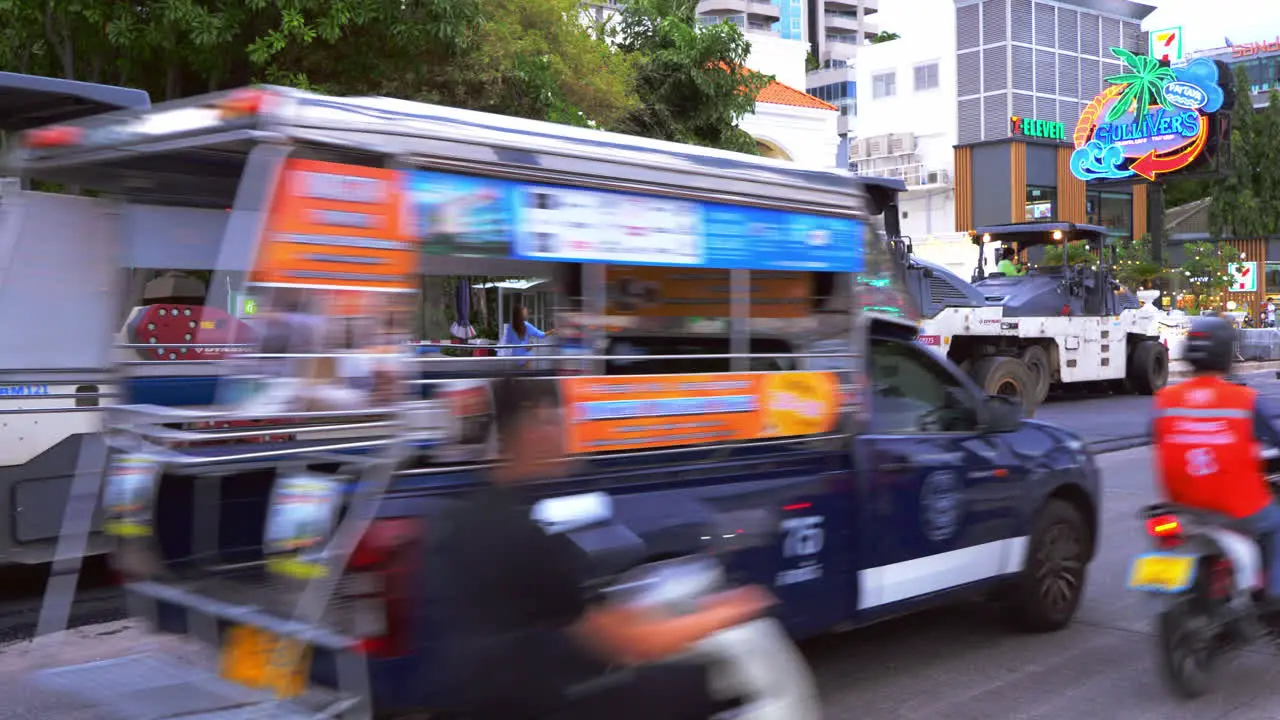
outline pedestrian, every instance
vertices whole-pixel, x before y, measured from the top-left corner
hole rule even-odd
[[[499,354],[505,356],[529,356],[532,352],[528,347],[535,340],[544,340],[548,333],[542,331],[527,320],[527,308],[520,304],[515,304],[512,308],[509,325],[507,324],[498,344],[504,348]]]

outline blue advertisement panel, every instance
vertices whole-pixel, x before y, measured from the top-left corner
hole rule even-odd
[[[863,269],[862,223],[852,219],[606,191],[527,183],[427,171],[411,171],[407,180],[412,222],[427,254],[516,257],[535,260],[762,270],[857,271]]]

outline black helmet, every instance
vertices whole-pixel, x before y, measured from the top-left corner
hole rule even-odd
[[[1184,352],[1184,358],[1198,372],[1229,373],[1235,356],[1236,330],[1225,318],[1218,316],[1198,316],[1193,317]]]

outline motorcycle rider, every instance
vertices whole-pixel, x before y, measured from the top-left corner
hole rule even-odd
[[[697,612],[670,618],[591,602],[580,552],[565,536],[546,533],[531,517],[531,506],[544,482],[564,472],[564,424],[555,380],[505,377],[493,382],[493,405],[502,460],[471,500],[446,518],[448,524],[432,553],[433,616],[439,619],[439,667],[444,676],[445,716],[479,720],[706,720],[726,708],[712,699],[708,666],[695,662],[656,662],[678,654],[706,636],[760,616],[775,600],[760,587],[739,588],[712,598]]]
[[[1160,481],[1170,502],[1234,517],[1268,543],[1269,557],[1266,570],[1267,599],[1262,609],[1268,619],[1276,618],[1280,609],[1280,508],[1265,477],[1262,444],[1280,447],[1280,432],[1267,420],[1272,415],[1256,391],[1228,380],[1235,355],[1236,331],[1226,319],[1218,316],[1202,316],[1192,319],[1183,358],[1192,365],[1195,375],[1185,382],[1166,387],[1155,395],[1155,417],[1152,430]]]

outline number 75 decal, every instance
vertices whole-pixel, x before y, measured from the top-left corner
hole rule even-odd
[[[785,558],[813,556],[819,554],[824,545],[825,535],[822,525],[824,516],[806,516],[808,517],[789,518],[780,522],[780,530],[783,534],[782,551]]]

